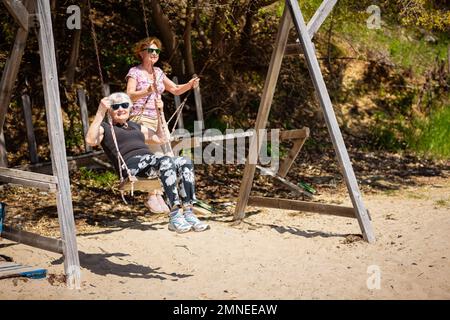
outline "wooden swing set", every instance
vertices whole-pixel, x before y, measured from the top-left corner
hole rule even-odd
[[[332,10],[338,0],[324,0],[309,23],[305,24],[301,11],[296,0],[287,0],[280,23],[262,95],[255,127],[255,134],[248,133],[210,137],[192,137],[186,141],[174,141],[173,145],[182,142],[184,146],[199,147],[203,143],[237,138],[245,136],[250,137],[250,148],[244,172],[234,216],[236,222],[245,218],[245,210],[248,205],[303,211],[308,211],[357,219],[365,240],[372,244],[375,240],[369,214],[363,203],[362,198],[350,160],[338,125],[314,49],[312,38]],[[80,288],[81,282],[80,266],[77,245],[64,136],[52,26],[49,0],[25,0],[21,1],[1,0],[19,27],[11,53],[5,65],[0,84],[0,181],[38,188],[55,193],[60,226],[61,240],[49,238],[5,226],[0,237],[64,255],[64,266],[68,288]],[[266,128],[268,117],[291,26],[295,26],[308,67],[328,128],[353,206],[345,207],[312,202],[277,198],[251,197],[250,195],[256,168],[270,175],[296,193],[311,196],[306,190],[286,180],[286,176],[309,135],[309,129],[305,128],[280,132],[280,139],[294,140],[294,144],[288,155],[282,162],[278,172],[271,172],[249,160],[260,152],[262,141],[257,133]],[[36,28],[39,45],[40,59],[53,175],[48,175],[8,168],[5,162],[6,151],[3,134],[3,126],[29,33],[30,28]],[[151,182],[139,181],[134,184],[135,190],[158,187],[160,181],[152,180]],[[123,190],[130,190],[130,186],[124,183]]]

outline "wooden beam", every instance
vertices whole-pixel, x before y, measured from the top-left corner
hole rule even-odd
[[[310,132],[309,128],[305,127],[301,129],[297,129],[282,131],[280,131],[280,140],[299,139],[305,139],[309,137],[310,133]]]
[[[303,53],[301,49],[300,44],[292,43],[288,44],[287,44],[284,55],[286,56],[295,55],[299,55],[303,54]]]
[[[40,181],[53,184],[57,184],[58,182],[57,178],[55,176],[42,174],[33,172],[25,171],[9,168],[0,168],[0,176],[8,176],[32,180]]]
[[[37,153],[37,147],[32,120],[31,103],[29,95],[25,94],[21,96],[22,101],[22,105],[25,122],[26,128],[28,145],[28,149],[30,154],[30,159],[32,164],[40,162]]]
[[[77,96],[80,109],[80,112],[83,130],[83,139],[85,147],[85,152],[89,152],[92,151],[92,147],[86,143],[86,138],[87,132],[89,128],[89,120],[85,91],[82,89],[77,89]]]
[[[135,183],[134,181],[133,190],[137,191],[148,192],[156,190],[162,190],[161,184],[159,179],[157,178],[153,179],[145,178],[138,178],[138,179]],[[127,181],[126,181],[119,186],[119,190],[127,191],[131,191],[131,183]]]
[[[266,127],[276,85],[278,78],[285,49],[289,34],[289,30],[291,26],[292,20],[287,7],[285,7],[280,23],[271,59],[267,76],[265,82],[255,126],[255,132],[259,132],[260,129],[265,129]],[[258,139],[255,136],[251,138],[249,156],[246,163],[239,193],[238,202],[235,209],[234,218],[235,220],[239,220],[245,218],[245,210],[252,186],[256,167],[256,157],[258,156],[262,143],[262,139]]]
[[[184,128],[183,113],[182,115],[183,110],[182,109],[184,108],[181,108],[179,117],[177,125],[179,129],[183,129]],[[175,110],[177,110],[181,103],[180,96],[174,95],[174,98]],[[172,80],[175,84],[178,84],[178,79],[175,75]]]
[[[298,211],[311,212],[338,216],[351,218],[355,218],[355,212],[354,208],[311,202],[278,198],[261,197],[253,196],[249,198],[248,205],[250,206],[265,207],[281,209]]]
[[[93,151],[82,155],[74,156],[67,157],[67,161],[69,172],[79,170],[80,167],[85,166],[91,166],[95,163],[101,164],[102,167],[113,168],[109,163],[104,163],[103,159],[106,161],[108,161],[106,156],[102,150],[99,151]],[[52,170],[52,165],[51,161],[49,162],[43,162],[32,164],[20,165],[13,168],[15,169],[29,171],[51,175],[53,171]],[[100,159],[96,157],[102,157]]]
[[[26,44],[26,42],[28,35],[28,31],[20,27],[17,32],[13,48],[10,56],[6,62],[0,83],[0,154],[0,166],[7,167],[6,150],[4,142],[3,128],[8,108],[10,103],[12,92],[17,76],[19,69]]]
[[[1,234],[1,237],[9,240],[27,245],[48,251],[63,254],[62,241],[57,239],[50,238],[39,235],[25,231],[21,230],[17,230],[6,225],[4,225],[4,228]]]
[[[306,140],[306,138],[301,138],[295,140],[293,145],[285,159],[283,159],[281,163],[278,171],[278,175],[284,178],[286,176],[295,160],[300,152]]]
[[[26,186],[39,188],[47,191],[56,192],[57,186],[57,180],[54,176],[37,173],[26,171],[19,170],[8,168],[0,168],[0,181],[7,183],[21,184]]]
[[[305,190],[304,190],[293,183],[289,181],[277,174],[270,170],[259,165],[256,165],[256,168],[260,170],[263,174],[271,176],[273,178],[280,183],[284,184],[287,187],[294,192],[299,195],[305,195],[312,198],[313,194]]]
[[[197,121],[200,121],[202,125],[201,127],[204,128],[204,121],[202,103],[202,99],[200,91],[200,86],[197,86],[199,87],[193,89],[194,93],[195,102],[196,108],[197,117]]]
[[[29,14],[27,10],[23,4],[19,1],[15,0],[3,0],[4,5],[15,20],[24,31],[28,32],[29,26],[28,20],[29,16]]]
[[[352,202],[357,214],[356,215],[365,240],[371,243],[375,241],[372,227],[365,207],[362,201],[362,196],[358,186],[342,135],[338,124],[320,67],[309,35],[299,6],[297,0],[286,0],[287,6],[290,10],[295,27],[300,38],[303,50],[313,82],[324,116],[339,163],[345,179],[346,183]]]
[[[311,39],[313,38],[325,20],[331,12],[338,0],[324,0],[311,19],[307,25],[308,33]],[[291,43],[287,45],[285,51],[285,56],[294,55],[299,55],[303,53],[300,43]]]
[[[54,41],[51,18],[49,0],[37,0],[37,16],[39,21],[38,38],[45,103],[53,172],[58,180],[57,205],[61,235],[63,242],[64,264],[68,287],[79,289],[81,286],[81,278],[79,258],[76,239],[76,232],[74,220],[68,168],[67,163],[64,136],[63,123],[56,63]]]
[[[324,0],[316,11],[315,13],[308,23],[307,28],[307,29],[310,39],[312,39],[332,10],[337,2],[337,0]]]
[[[0,167],[7,167],[8,165],[7,157],[6,144],[5,138],[4,134],[2,130],[0,130]]]

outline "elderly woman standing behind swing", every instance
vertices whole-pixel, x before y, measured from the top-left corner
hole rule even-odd
[[[141,64],[130,69],[126,77],[127,81],[127,93],[133,102],[131,113],[131,119],[149,129],[156,131],[158,124],[156,101],[161,99],[161,94],[166,90],[175,95],[180,95],[199,85],[199,78],[192,79],[187,83],[178,85],[169,79],[160,68],[153,66],[159,59],[159,55],[161,51],[161,41],[155,37],[149,37],[138,42],[134,48],[134,53],[137,58],[141,60]],[[155,193],[149,198],[148,207],[154,213],[168,212],[168,209],[160,194]],[[149,146],[150,150],[157,155],[165,154],[160,146]],[[170,134],[166,126],[163,130],[168,138]],[[164,113],[160,115],[164,118]]]

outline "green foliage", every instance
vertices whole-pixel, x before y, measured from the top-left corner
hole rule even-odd
[[[80,183],[89,187],[92,187],[106,189],[111,189],[116,184],[119,179],[117,175],[113,171],[98,172],[88,169],[85,167],[81,167],[80,170],[81,177],[80,179]]]
[[[375,117],[376,119],[376,124],[371,128],[370,133],[370,139],[371,143],[375,148],[385,150],[396,152],[405,149],[407,145],[405,139],[405,134],[408,130],[405,124],[405,118],[399,114],[397,117],[397,121],[392,121],[392,119],[388,118],[386,114],[380,111],[376,113]]]
[[[412,127],[415,128],[411,132],[407,139],[408,146],[420,154],[438,158],[450,159],[450,104],[445,107],[434,112],[427,118],[415,120]]]
[[[70,128],[64,127],[64,133],[66,146],[66,150],[79,149],[83,146],[84,146],[84,139],[81,124],[77,124]]]
[[[221,118],[219,117],[208,117],[205,121],[205,127],[208,129],[217,129],[221,131],[221,132],[225,132],[225,131],[228,127],[227,123]]]
[[[422,27],[431,30],[439,30],[443,31],[450,30],[450,11],[443,1],[431,0],[415,0],[403,1],[397,0],[398,5],[400,8],[399,14],[401,22],[405,25],[410,25]]]

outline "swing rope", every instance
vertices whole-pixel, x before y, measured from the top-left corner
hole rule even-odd
[[[107,116],[111,131],[112,137],[117,153],[118,166],[120,178],[120,185],[123,185],[125,183],[125,179],[122,173],[122,169],[126,170],[128,177],[127,177],[131,184],[131,195],[134,196],[134,184],[138,179],[132,174],[126,163],[120,151],[114,129],[113,121],[111,116],[108,111]],[[97,65],[99,73],[100,81],[103,89],[104,85],[104,80],[102,71],[101,67],[100,56],[98,46],[97,37],[93,20],[92,15],[92,9],[90,0],[88,0],[89,19],[91,24],[91,33],[94,45],[96,55]],[[128,204],[124,196],[124,191],[120,189],[121,197],[125,204]]]

